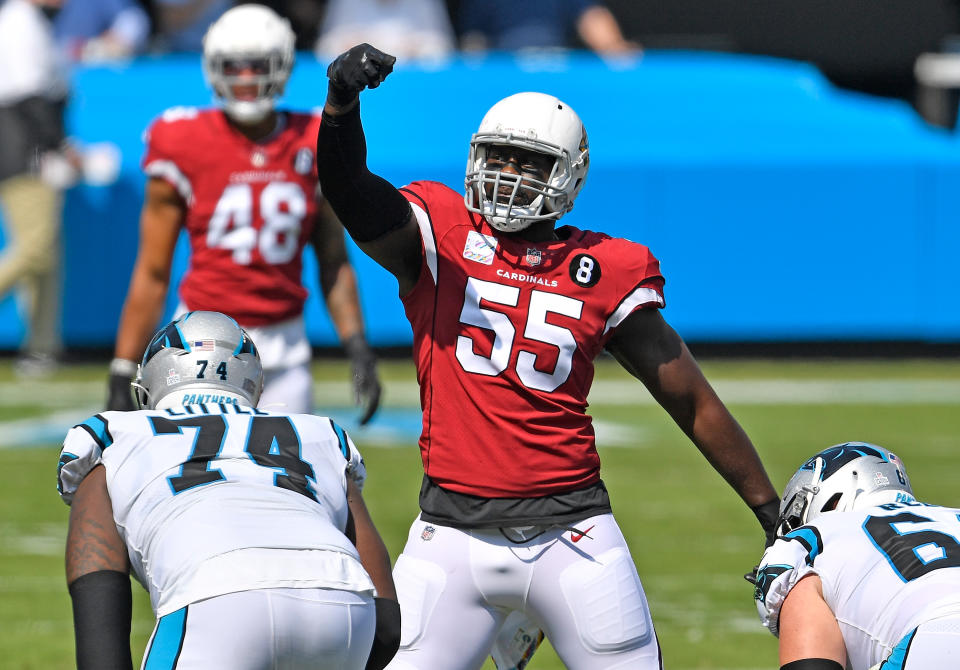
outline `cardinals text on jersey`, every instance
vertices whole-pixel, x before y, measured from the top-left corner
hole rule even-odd
[[[426,476],[442,488],[462,494],[492,498],[532,498],[579,490],[599,483],[599,463],[590,416],[586,414],[587,396],[593,377],[595,360],[615,328],[634,310],[664,306],[659,263],[643,245],[567,226],[558,229],[561,240],[535,243],[497,233],[478,216],[468,212],[460,195],[436,182],[416,182],[402,190],[418,217],[425,254],[420,280],[403,302],[412,326],[424,421],[420,445]],[[443,402],[454,395],[458,403]]]

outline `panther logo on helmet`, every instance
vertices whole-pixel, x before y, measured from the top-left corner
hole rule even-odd
[[[813,520],[821,514],[832,511],[847,511],[914,498],[903,464],[894,454],[879,446],[861,442],[848,442],[829,447],[810,458],[796,472],[785,487],[777,524],[777,537],[781,536]]]

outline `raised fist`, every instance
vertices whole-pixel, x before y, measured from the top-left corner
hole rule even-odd
[[[377,88],[392,71],[396,58],[377,49],[366,43],[355,46],[338,56],[328,67],[327,74],[329,79],[328,102],[337,107],[343,107],[353,102],[364,88]]]

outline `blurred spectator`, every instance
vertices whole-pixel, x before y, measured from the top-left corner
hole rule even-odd
[[[314,49],[326,7],[323,0],[260,0],[259,4],[265,5],[289,21],[296,37],[295,45],[296,51],[309,51]]]
[[[59,47],[70,61],[97,62],[130,58],[145,49],[150,32],[150,19],[144,8],[134,0],[66,0],[54,20],[54,34]]]
[[[233,6],[232,0],[152,0],[156,31],[157,48],[162,51],[183,52],[202,52],[202,40],[207,30],[222,14]]]
[[[514,51],[524,49],[575,47],[577,38],[587,47],[600,54],[621,54],[641,51],[640,45],[625,39],[616,19],[607,7],[595,0],[460,0],[459,23],[460,47],[465,51],[492,50]]]
[[[324,62],[331,60],[342,52],[359,43],[367,42],[402,59],[443,58],[455,49],[455,36],[445,4],[440,0],[329,0],[316,46],[317,57]]]
[[[60,329],[60,255],[61,190],[73,169],[65,159],[64,110],[67,92],[66,80],[60,64],[51,26],[39,4],[33,0],[0,0],[0,203],[3,209],[5,244],[0,260],[0,296],[8,294],[16,285],[24,289],[28,333],[22,346],[23,355],[14,369],[26,377],[52,372],[61,351]]]

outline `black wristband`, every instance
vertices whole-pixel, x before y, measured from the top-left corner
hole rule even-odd
[[[389,663],[396,653],[400,644],[400,634],[401,618],[399,602],[386,598],[375,597],[376,617],[376,629],[374,639],[365,670],[381,670]]]
[[[77,670],[93,670],[103,668],[114,670],[132,670],[132,659],[130,649],[130,640],[132,601],[130,578],[128,574],[112,570],[103,570],[84,575],[73,581],[68,587],[72,602],[76,647]]]
[[[791,662],[781,666],[780,670],[844,670],[844,666],[837,662],[829,659],[817,658],[810,658]]]
[[[751,509],[760,523],[766,535],[766,546],[768,547],[773,544],[775,537],[777,521],[779,517],[779,509],[780,503],[779,499],[775,498],[763,504],[751,507]]]
[[[327,101],[335,107],[344,108],[351,104],[358,99],[359,94],[359,90],[344,87],[336,85],[332,81],[328,81]]]

